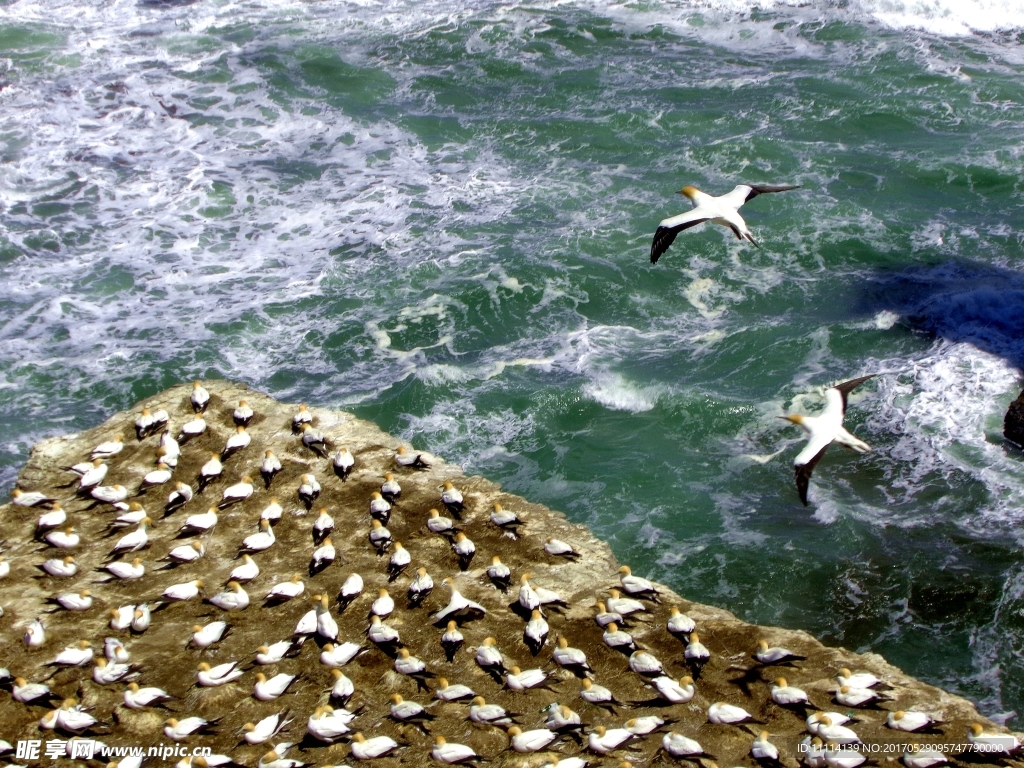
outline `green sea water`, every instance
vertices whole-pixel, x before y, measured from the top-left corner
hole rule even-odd
[[[875,651],[917,676],[973,698],[993,717],[1024,708],[1024,569],[1021,562],[1024,456],[1000,440],[1002,414],[1021,386],[1024,279],[1019,271],[1024,204],[1024,6],[978,1],[920,7],[865,3],[630,3],[110,3],[98,8],[21,1],[0,7],[0,477],[8,490],[36,439],[89,427],[171,384],[194,378],[240,379],[281,399],[346,409],[594,529],[636,571],[755,622],[805,629],[830,644]],[[824,386],[870,372],[878,375],[851,398],[847,425],[875,449],[863,458],[835,449],[817,466],[807,509],[797,499],[790,466],[802,438],[777,415],[820,408]],[[684,232],[656,266],[647,257],[658,221],[689,208],[676,191],[686,183],[719,195],[739,183],[800,184],[792,193],[759,196],[742,209],[760,249],[709,225]]]

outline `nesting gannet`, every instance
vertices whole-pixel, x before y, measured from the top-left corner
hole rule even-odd
[[[381,486],[380,491],[381,496],[390,504],[394,504],[401,495],[402,491],[400,484],[395,479],[393,473],[389,472],[384,474],[384,481]]]
[[[650,252],[650,263],[656,263],[669,247],[679,232],[707,221],[730,228],[739,240],[745,239],[757,246],[751,232],[738,211],[743,204],[759,194],[788,191],[799,187],[790,185],[778,186],[750,185],[737,185],[730,193],[717,197],[711,196],[691,186],[686,186],[678,192],[686,197],[693,203],[694,208],[685,213],[665,219],[660,222],[653,239]]]
[[[135,633],[140,633],[144,632],[149,628],[151,621],[151,609],[147,603],[136,605],[131,624],[131,630]]]
[[[676,732],[669,732],[664,735],[662,741],[662,747],[665,752],[671,756],[677,758],[689,759],[707,755],[700,743],[694,740]]]
[[[188,442],[188,441],[205,433],[207,426],[204,416],[201,414],[196,414],[193,419],[184,423],[181,427],[178,435],[176,436],[176,440],[181,446]]]
[[[513,726],[508,729],[507,734],[510,739],[510,746],[515,752],[526,753],[536,752],[546,748],[559,738],[559,734],[545,728],[524,731],[517,726]]]
[[[845,707],[873,707],[877,706],[878,702],[889,700],[890,696],[875,691],[867,688],[856,688],[844,685],[839,687],[835,694],[835,701]]]
[[[311,577],[319,573],[331,565],[336,558],[336,550],[333,544],[331,537],[327,535],[313,553],[309,565],[308,570]]]
[[[831,724],[838,726],[843,726],[850,722],[857,722],[853,718],[841,713],[833,712],[815,711],[808,716],[805,721],[808,732],[814,735],[818,735],[818,728],[823,717],[828,717]]]
[[[296,573],[291,576],[289,580],[275,584],[268,592],[265,598],[268,602],[283,602],[299,596],[305,591],[305,585],[300,574]]]
[[[128,511],[116,517],[113,523],[108,526],[109,530],[114,531],[136,525],[144,518],[148,516],[144,508],[137,502],[130,502]]]
[[[265,484],[265,488],[269,489],[274,477],[281,471],[282,467],[280,460],[275,455],[273,451],[269,449],[265,451],[265,456],[261,463],[260,472],[262,478]]]
[[[205,513],[190,515],[184,522],[178,531],[181,536],[187,535],[202,534],[210,532],[216,526],[219,521],[219,517],[217,508],[211,507]]]
[[[699,667],[709,662],[711,656],[710,652],[700,641],[699,635],[695,632],[690,632],[689,641],[684,652],[684,657],[689,664]]]
[[[451,765],[469,763],[480,758],[471,747],[461,744],[447,742],[444,736],[436,735],[434,739],[434,745],[431,751],[431,756],[435,761]]]
[[[56,716],[56,727],[69,732],[78,733],[85,731],[99,723],[98,719],[84,711],[76,699],[72,698],[64,701]]]
[[[378,520],[385,525],[389,522],[392,509],[392,505],[384,498],[380,492],[375,491],[371,493],[371,499],[369,503],[369,511],[371,518]]]
[[[779,752],[777,747],[770,742],[770,735],[768,731],[762,730],[753,742],[750,750],[750,754],[756,761],[773,765],[779,765]]]
[[[92,675],[93,681],[100,685],[108,685],[119,681],[137,678],[139,673],[134,671],[134,665],[119,663],[112,663],[104,658],[96,659]]]
[[[254,488],[251,476],[244,476],[240,482],[226,488],[223,492],[221,501],[217,507],[222,510],[237,503],[244,501],[250,497],[254,492]]]
[[[421,687],[425,687],[422,682],[422,678],[428,678],[435,677],[434,673],[427,670],[426,665],[422,660],[410,654],[409,650],[405,648],[400,648],[393,665],[396,672],[415,678]]]
[[[522,670],[517,666],[513,666],[508,669],[505,679],[506,686],[513,691],[519,692],[538,687],[543,687],[548,680],[548,675],[543,669],[534,669]]]
[[[301,645],[291,640],[283,640],[267,645],[262,645],[258,647],[255,656],[256,663],[260,665],[267,665],[280,663],[287,656],[292,656],[297,654],[301,649]]]
[[[437,509],[430,509],[428,515],[427,527],[431,532],[447,536],[453,537],[457,531],[451,518],[441,516]]]
[[[311,764],[302,762],[302,761],[285,757],[286,751],[294,744],[291,742],[281,742],[274,747],[274,749],[262,756],[257,763],[257,768],[305,768]]]
[[[293,720],[288,717],[289,713],[286,709],[285,711],[265,717],[257,723],[247,723],[242,726],[245,742],[252,745],[264,743],[273,738]]]
[[[210,394],[202,385],[200,381],[193,381],[193,390],[190,396],[190,402],[195,412],[200,413],[204,412],[208,405],[210,400]]]
[[[389,561],[388,567],[389,581],[394,581],[411,563],[411,556],[401,543],[396,541],[393,545],[393,549]]]
[[[165,514],[169,514],[193,499],[193,491],[190,485],[182,482],[177,482],[174,490],[169,494],[167,503],[165,507]]]
[[[599,627],[605,628],[611,623],[616,623],[618,626],[624,624],[625,620],[621,614],[612,611],[608,611],[605,602],[597,601],[595,605],[596,614],[594,618]]]
[[[196,676],[197,683],[201,686],[208,687],[216,687],[234,681],[243,675],[243,670],[239,669],[239,662],[227,662],[213,667],[205,661],[198,665]]]
[[[169,418],[166,410],[160,409],[156,414],[144,407],[139,415],[135,417],[135,438],[140,442],[150,435],[155,434],[165,427]]]
[[[39,619],[35,618],[27,626],[23,638],[25,645],[30,648],[42,647],[46,640],[46,633],[43,625]]]
[[[62,549],[68,549],[77,547],[81,542],[80,537],[73,526],[69,526],[63,529],[50,531],[44,535],[43,540],[51,546]]]
[[[119,639],[114,637],[107,637],[104,641],[104,657],[109,661],[114,661],[122,663],[128,662],[130,658],[130,654],[127,649]]]
[[[393,611],[395,607],[394,599],[390,595],[387,589],[381,588],[378,593],[378,596],[371,605],[370,611],[371,615],[375,615],[379,616],[383,619],[390,615]]]
[[[171,480],[172,476],[172,471],[166,463],[158,462],[157,467],[145,475],[139,490],[139,494],[143,493],[147,490],[154,487],[165,484]]]
[[[232,416],[234,423],[238,426],[246,427],[251,421],[254,416],[254,411],[245,399],[239,401],[238,405],[233,411]]]
[[[436,460],[430,453],[409,451],[405,446],[399,446],[394,457],[395,462],[398,466],[406,468],[423,469],[429,468]]]
[[[61,593],[50,599],[64,609],[71,611],[82,611],[87,610],[93,606],[93,596],[89,589],[84,589],[77,592],[73,592]],[[32,646],[26,639],[26,644]],[[31,630],[33,625],[30,624],[29,629]],[[38,623],[38,618],[33,623]]]
[[[201,580],[197,579],[192,581],[175,584],[168,587],[162,592],[162,597],[169,601],[187,601],[193,599],[199,595],[204,585]],[[134,610],[134,606],[132,606],[132,611]]]
[[[592,671],[587,659],[585,652],[577,648],[571,647],[569,645],[568,639],[563,636],[558,638],[556,647],[553,652],[552,658],[557,665],[571,671],[586,672]]]
[[[535,609],[531,612],[531,616],[524,629],[524,641],[535,657],[538,653],[546,642],[549,631],[549,626],[545,619],[543,618],[539,609]]]
[[[601,725],[597,725],[588,735],[588,748],[598,754],[607,754],[623,746],[639,736],[623,728],[616,728],[608,729]]]
[[[364,586],[363,578],[357,573],[352,573],[346,579],[339,590],[338,601],[343,607],[347,605],[362,593]]]
[[[29,704],[43,700],[52,701],[54,696],[49,687],[42,683],[29,683],[25,678],[17,677],[13,680],[11,688],[12,698],[20,703]]]
[[[492,583],[503,592],[507,592],[511,578],[511,571],[506,565],[502,563],[498,555],[493,556],[491,565],[487,569],[487,574]]]
[[[655,715],[648,715],[630,719],[626,723],[626,729],[639,736],[647,735],[655,732],[667,725],[675,724],[678,720],[673,719],[667,721]]]
[[[557,538],[548,538],[543,547],[545,552],[552,556],[563,557],[574,562],[580,558],[580,554],[573,549],[571,545]]]
[[[784,677],[778,677],[771,689],[771,698],[777,705],[788,707],[802,707],[811,706],[807,695],[802,689],[789,685],[787,681]]]
[[[102,442],[93,448],[90,454],[90,460],[101,459],[108,459],[122,451],[124,446],[123,434],[117,434],[110,440]]]
[[[465,685],[461,684],[449,685],[447,678],[437,678],[437,687],[434,692],[434,697],[442,701],[448,702],[477,697],[475,693],[472,689]]]
[[[315,608],[306,612],[297,623],[292,635],[297,638],[298,642],[304,642],[308,636],[317,633],[318,620],[317,609]],[[322,597],[318,595],[313,598],[315,599]]]
[[[496,640],[492,637],[487,637],[482,641],[481,645],[477,647],[475,657],[477,665],[482,669],[490,673],[505,673],[506,669],[502,655],[496,646]]]
[[[293,432],[300,433],[303,425],[308,423],[311,424],[313,418],[312,414],[308,409],[308,404],[300,404],[297,412],[293,415],[292,422],[292,426]]]
[[[302,444],[308,448],[321,458],[328,458],[328,450],[327,439],[322,431],[313,427],[311,423],[303,423],[301,429],[301,436]]]
[[[251,581],[259,575],[260,571],[258,566],[249,554],[242,554],[242,563],[233,568],[228,577],[228,581],[233,581],[241,583]]]
[[[94,487],[99,486],[105,478],[108,471],[108,466],[102,459],[98,458],[92,461],[92,466],[81,474],[79,480],[79,493],[85,493],[89,491]]]
[[[236,453],[248,447],[251,442],[251,436],[246,430],[244,426],[238,426],[235,433],[228,438],[225,445],[220,454],[220,461],[225,461]]]
[[[270,548],[274,544],[276,540],[270,521],[261,519],[259,532],[250,535],[244,538],[242,544],[242,551],[251,553],[263,551]]]
[[[314,521],[312,528],[312,536],[315,545],[319,545],[333,530],[335,525],[333,517],[329,514],[326,507],[321,507],[317,517]]]
[[[311,510],[312,505],[321,493],[321,487],[315,476],[307,473],[300,476],[300,482],[297,493],[300,499],[305,506],[307,510]]]
[[[664,669],[662,663],[650,652],[642,650],[636,650],[629,656],[629,668],[638,675],[652,677],[663,675]]]
[[[672,606],[670,610],[670,616],[667,622],[666,627],[670,634],[683,638],[687,638],[695,629],[696,625],[692,618],[681,612],[678,607]]]
[[[857,733],[844,725],[835,724],[828,715],[821,715],[818,719],[815,735],[819,736],[823,741],[844,744],[859,743],[861,740]]]
[[[130,627],[135,608],[135,604],[128,604],[115,609],[110,609],[108,613],[110,617],[108,625],[112,630],[121,631]]]
[[[68,578],[73,576],[77,573],[78,567],[72,555],[68,555],[63,558],[51,558],[36,566],[48,575],[59,578]]]
[[[770,647],[767,640],[762,639],[758,641],[758,650],[752,654],[755,660],[764,665],[779,665],[790,664],[797,661],[807,660],[805,656],[799,655],[792,652],[787,649],[779,647]]]
[[[469,708],[468,718],[473,722],[485,725],[510,725],[514,722],[513,718],[503,706],[489,703],[481,696],[474,696]]]
[[[336,646],[331,643],[327,643],[324,645],[319,658],[321,663],[325,666],[332,668],[339,668],[345,665],[362,652],[367,649],[353,642],[345,642]]]
[[[2,555],[0,555],[0,579],[5,578],[10,574],[10,562]]]
[[[515,512],[504,509],[500,503],[495,502],[492,510],[490,514],[490,519],[491,523],[500,528],[507,529],[515,529],[524,522],[519,518]]]
[[[164,431],[161,435],[157,451],[158,458],[171,467],[176,467],[180,454],[180,446],[169,431]]]
[[[417,570],[417,574],[409,585],[407,592],[411,607],[416,607],[429,595],[434,586],[433,580],[425,568],[422,567]]]
[[[463,495],[454,485],[451,481],[444,481],[441,491],[441,500],[448,512],[458,519],[461,519],[461,514],[464,509],[464,499]]]
[[[582,729],[582,722],[579,714],[570,709],[569,707],[553,702],[541,711],[546,713],[545,723],[545,727],[550,730],[559,733],[566,733],[572,731],[578,731]]]
[[[708,722],[719,725],[741,725],[749,723],[762,723],[742,707],[721,702],[716,702],[709,706],[707,713]]]
[[[371,616],[370,623],[367,632],[368,637],[370,641],[379,646],[385,646],[396,647],[400,642],[400,637],[398,631],[392,627],[382,623],[380,616]]]
[[[206,545],[199,541],[188,544],[181,544],[176,547],[167,553],[167,557],[159,558],[175,564],[179,564],[189,562],[195,562],[201,558],[206,554]]]
[[[38,506],[48,508],[55,504],[57,500],[39,492],[28,492],[15,488],[12,492],[12,503],[16,506],[30,508]]]
[[[223,472],[223,465],[219,454],[212,453],[206,463],[202,465],[198,478],[198,492],[202,493],[208,485],[220,479]]]
[[[920,731],[929,728],[938,722],[940,722],[923,712],[898,710],[900,711],[890,712],[887,717],[886,722],[887,727],[896,730],[911,732]]]
[[[618,651],[631,654],[636,650],[636,646],[635,642],[630,634],[620,629],[615,622],[611,622],[604,627],[603,640],[608,647]]]
[[[973,723],[967,734],[968,743],[978,752],[994,755],[1008,755],[1021,749],[1021,743],[1017,737],[1010,733],[986,731],[981,724]]]
[[[237,581],[229,581],[226,585],[226,589],[210,597],[207,602],[225,611],[244,610],[248,607],[250,600],[249,595]]]
[[[345,481],[351,472],[354,466],[354,458],[347,447],[342,446],[331,456],[333,470],[336,476]]]
[[[94,653],[90,643],[86,640],[80,640],[76,645],[65,647],[49,664],[53,666],[82,666],[92,660]]]
[[[621,593],[616,589],[609,589],[610,596],[606,601],[608,609],[625,617],[633,613],[643,612],[647,610],[646,606],[637,599],[626,597],[621,597]]]
[[[551,758],[553,762],[544,763],[540,768],[586,768],[589,764],[586,759],[578,757],[568,757],[560,758],[556,755]],[[633,768],[632,764],[627,761],[623,761],[618,768]]]
[[[798,750],[801,754],[804,764],[809,768],[826,768],[824,757],[825,746],[820,737],[809,735],[802,740],[798,746]]]
[[[353,696],[355,691],[353,682],[339,669],[330,669],[333,682],[330,692],[330,699],[339,703],[345,703]]]
[[[145,568],[141,557],[136,557],[129,562],[121,561],[107,563],[103,568],[110,573],[116,578],[122,580],[135,580],[141,578],[145,573]]]
[[[141,520],[136,529],[120,538],[111,550],[110,555],[114,557],[122,553],[137,551],[147,547],[149,543],[147,528],[153,522],[148,516]]]
[[[862,454],[871,450],[870,446],[849,433],[843,426],[849,392],[875,375],[871,374],[841,383],[827,389],[825,393],[826,406],[818,416],[810,417],[797,414],[790,414],[779,417],[799,426],[808,436],[807,444],[794,460],[795,477],[798,493],[802,502],[806,507],[810,477],[816,465],[830,445],[835,442]]]
[[[374,519],[371,523],[368,539],[377,552],[378,556],[382,555],[390,546],[392,542],[392,536],[389,530],[378,520]]]
[[[153,687],[141,688],[138,683],[130,682],[123,694],[123,700],[126,707],[136,710],[151,706],[158,706],[167,701],[175,699],[161,688]]]
[[[279,522],[283,515],[283,508],[276,497],[271,497],[267,506],[261,512],[260,519],[269,521],[271,525],[275,525]]]
[[[620,582],[623,590],[629,597],[646,598],[658,603],[658,591],[652,582],[644,578],[632,575],[631,569],[628,565],[624,565],[619,568]]]
[[[297,679],[297,675],[292,675],[281,673],[269,678],[262,672],[257,672],[255,675],[256,681],[254,685],[254,698],[261,701],[268,701],[273,700],[283,695],[291,684]]]
[[[452,662],[457,651],[464,643],[464,637],[459,629],[456,621],[452,620],[446,625],[446,630],[442,635],[440,642],[445,651],[448,662]]]
[[[426,711],[422,704],[412,701],[406,701],[401,695],[396,693],[391,695],[390,716],[398,722],[420,722],[435,719],[434,715]]]
[[[578,696],[588,703],[607,708],[621,704],[612,694],[608,688],[594,683],[588,678],[581,679],[581,688]]]
[[[842,668],[836,676],[837,682],[840,686],[848,686],[852,688],[876,688],[887,689],[892,687],[873,674],[868,672],[861,672],[854,674],[847,668]]]
[[[314,713],[307,719],[307,732],[316,739],[325,743],[332,743],[346,734],[351,732],[349,725],[355,717],[344,709],[336,710],[328,705],[321,705],[315,709]]]
[[[119,483],[111,486],[98,486],[91,489],[90,496],[97,501],[117,506],[119,502],[122,502],[128,497],[128,489]]]
[[[398,743],[389,737],[385,736],[379,736],[368,739],[359,732],[352,734],[352,741],[350,745],[352,756],[359,760],[370,760],[385,756],[399,747]]]
[[[654,685],[662,699],[672,704],[684,704],[692,700],[695,694],[695,687],[693,679],[689,676],[685,676],[677,681],[667,676],[659,676],[649,682]]]
[[[450,589],[451,595],[448,605],[443,609],[437,612],[433,617],[436,622],[440,622],[455,618],[479,618],[486,614],[487,610],[481,605],[464,597],[455,586],[454,582],[451,578],[447,577],[442,580],[442,584]]]
[[[182,741],[194,734],[207,733],[216,733],[213,729],[219,719],[208,721],[201,717],[194,716],[179,720],[174,718],[169,718],[165,721],[164,734],[169,738],[175,741]]]

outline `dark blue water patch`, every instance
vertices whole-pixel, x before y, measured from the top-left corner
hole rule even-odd
[[[937,264],[896,269],[879,269],[868,274],[859,288],[858,304],[869,312],[888,310],[899,314],[901,323],[913,330],[954,342],[967,342],[985,351],[1003,358],[1016,367],[1024,371],[1024,273],[994,264],[965,260],[951,260]]]

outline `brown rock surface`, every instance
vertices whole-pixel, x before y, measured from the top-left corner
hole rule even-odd
[[[662,600],[626,629],[659,659],[674,679],[688,673],[681,642],[664,629],[671,605],[688,613],[713,656],[697,681],[697,696],[688,704],[668,706],[632,705],[655,699],[655,691],[627,668],[627,657],[606,647],[593,617],[595,604],[618,581],[617,564],[608,546],[558,513],[501,491],[498,485],[438,461],[429,470],[397,469],[393,457],[401,441],[346,413],[310,409],[333,446],[346,445],[356,458],[355,470],[345,483],[290,430],[294,407],[234,384],[209,381],[208,431],[185,445],[173,479],[195,484],[200,466],[233,434],[232,409],[244,397],[255,411],[251,445],[225,461],[224,477],[172,515],[162,516],[170,485],[152,489],[138,499],[154,519],[143,579],[109,582],[101,568],[118,535],[106,536],[117,511],[75,496],[74,475],[60,468],[86,460],[92,447],[120,432],[129,437],[122,452],[110,459],[106,485],[120,483],[134,492],[155,463],[156,436],[134,440],[135,411],[117,414],[96,429],[39,443],[20,476],[19,488],[60,497],[84,543],[72,550],[79,567],[74,578],[42,576],[36,565],[64,554],[32,538],[39,511],[7,504],[0,509],[10,573],[0,584],[2,663],[15,676],[48,683],[59,697],[77,696],[104,725],[98,738],[108,744],[148,747],[172,743],[162,732],[164,718],[194,715],[220,719],[217,734],[191,737],[183,744],[207,746],[251,767],[280,740],[298,744],[287,755],[315,765],[339,764],[350,760],[348,743],[322,744],[306,737],[306,718],[327,699],[332,677],[319,660],[318,639],[308,638],[297,655],[272,666],[254,667],[256,647],[289,638],[315,593],[329,595],[342,639],[366,643],[367,614],[379,588],[387,587],[398,603],[387,623],[399,631],[403,643],[439,677],[466,684],[490,701],[520,714],[524,729],[543,727],[542,707],[556,701],[580,713],[585,724],[621,728],[629,718],[648,713],[679,721],[672,728],[697,740],[724,766],[755,765],[748,751],[759,727],[709,725],[706,708],[718,700],[742,706],[764,722],[788,767],[797,765],[797,743],[805,736],[804,713],[775,706],[768,693],[779,674],[806,691],[817,708],[847,711],[832,700],[840,668],[874,672],[895,688],[879,710],[859,710],[855,728],[864,741],[890,749],[913,742],[963,744],[971,721],[995,728],[967,701],[909,677],[877,656],[826,647],[804,632],[746,624],[723,610],[690,602],[661,587]],[[388,734],[407,746],[373,765],[430,765],[431,734],[388,719],[391,693],[431,706],[430,732],[471,746],[498,766],[543,765],[552,754],[521,755],[510,751],[504,731],[471,724],[466,703],[438,703],[411,678],[393,672],[391,657],[373,646],[343,668],[357,688],[350,709],[362,705],[352,728],[369,736]],[[260,513],[274,495],[284,507],[274,546],[254,556],[262,573],[245,587],[253,602],[247,610],[227,613],[197,600],[174,604],[153,613],[152,626],[140,635],[108,628],[109,609],[145,602],[155,607],[166,586],[200,578],[207,598],[220,591],[245,536],[256,531]],[[177,698],[165,709],[128,710],[122,703],[123,683],[100,686],[92,680],[92,666],[56,669],[47,665],[63,647],[89,639],[99,659],[107,636],[122,639],[140,673],[139,684],[162,687]],[[247,474],[256,480],[253,497],[223,511],[200,561],[163,570],[161,560],[173,546],[193,540],[176,538],[183,519],[220,501],[222,490]],[[389,584],[386,557],[378,557],[368,542],[370,493],[380,488],[385,471],[393,471],[403,490],[387,527],[412,555],[412,567]],[[511,610],[522,573],[532,572],[535,585],[555,590],[568,602],[568,610],[547,612],[552,634],[535,658],[523,641],[524,619]],[[451,479],[467,500],[460,525],[478,550],[467,571],[461,572],[447,540],[426,530],[427,510],[440,507],[440,486]],[[430,614],[448,603],[443,577],[452,577],[460,592],[488,608],[487,617],[462,624],[466,644],[449,664]],[[551,688],[514,693],[478,669],[474,649],[485,637],[494,636],[508,664],[551,670]],[[599,682],[625,704],[611,712],[587,704],[578,697],[579,680],[551,662],[555,638],[562,635],[585,652]],[[0,691],[0,739],[68,738],[37,726],[47,707],[22,705]],[[316,576],[306,576],[313,545],[310,529],[320,506],[333,515],[337,561]],[[918,737],[884,728],[887,710],[927,710],[946,721],[938,732]],[[287,709],[295,721],[268,745],[240,744],[240,726]],[[177,386],[139,405],[168,410],[173,433],[191,417],[190,386]],[[642,738],[635,749],[588,757],[592,765],[649,764],[661,744],[661,733]],[[195,688],[196,667],[239,660],[246,671],[238,681],[217,688]],[[750,657],[761,638],[809,658],[793,667],[757,667]],[[252,696],[255,673],[300,675],[295,684],[277,701],[260,702]],[[230,635],[205,652],[188,646],[192,626],[219,619],[229,621]],[[278,606],[263,606],[264,594],[294,573],[303,573],[305,594]],[[88,588],[96,595],[93,607],[85,612],[50,611],[48,597]],[[417,566],[430,572],[436,587],[419,608],[408,608],[404,596]],[[494,501],[527,520],[518,538],[502,532],[488,521]],[[340,614],[334,597],[350,572],[363,574],[365,592]],[[496,553],[512,569],[512,589],[503,594],[484,573]],[[297,496],[300,475],[313,472],[324,489],[309,513]],[[284,465],[268,491],[259,478],[260,461],[269,447]],[[48,638],[41,648],[28,649],[21,640],[28,622],[42,615]],[[546,554],[542,546],[549,536],[569,542],[582,557],[575,563]],[[563,756],[581,752],[570,738],[559,748]],[[899,757],[901,750],[874,753],[880,759]],[[972,763],[992,762],[974,754]]]

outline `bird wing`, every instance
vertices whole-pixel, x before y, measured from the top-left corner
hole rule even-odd
[[[814,468],[826,452],[832,441],[828,441],[819,450],[808,458],[801,461],[805,454],[810,454],[809,449],[818,445],[810,442],[807,447],[795,460],[794,467],[796,485],[801,500],[804,506],[808,505],[807,498],[810,478]]]
[[[760,194],[781,192],[788,191],[799,188],[799,185],[780,185],[776,186],[760,185],[738,185],[734,190],[723,197],[731,203],[737,208]]]
[[[659,225],[652,241],[650,256],[651,263],[657,263],[662,254],[667,250],[679,232],[707,221],[710,217],[707,212],[699,206],[683,214],[663,220]]]
[[[840,393],[842,400],[842,409],[844,415],[847,405],[848,394],[859,385],[875,376],[875,373],[843,382],[832,387]]]

